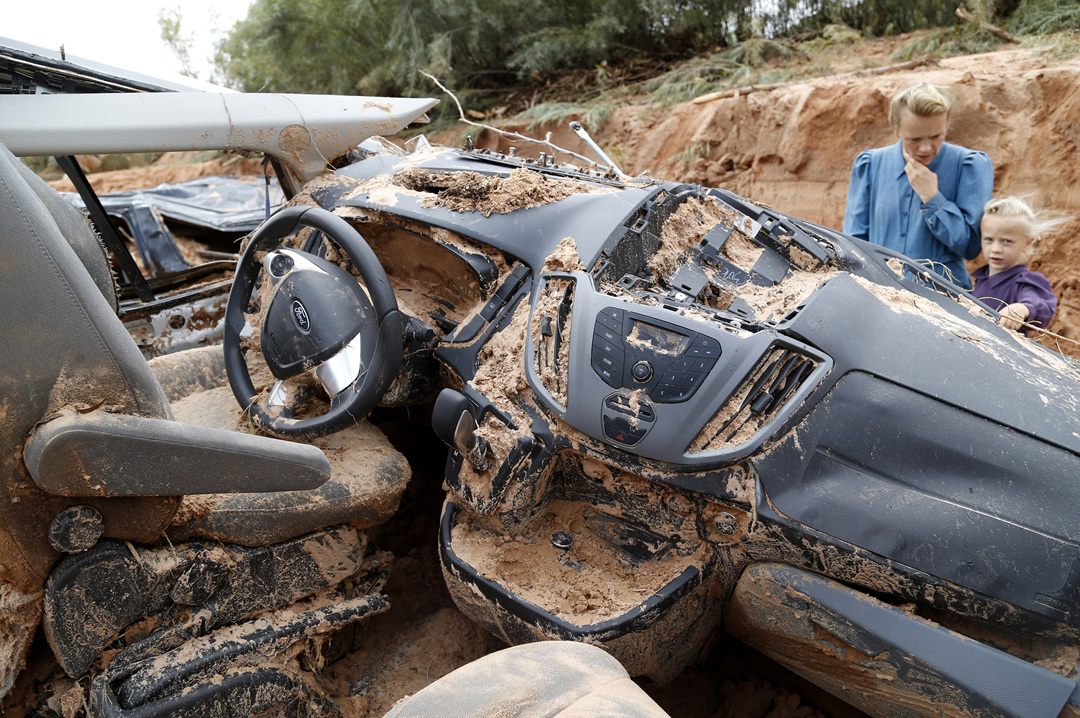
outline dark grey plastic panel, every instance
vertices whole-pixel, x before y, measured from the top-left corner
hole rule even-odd
[[[865,371],[1027,434],[1080,453],[1080,365],[996,325],[959,304],[946,299],[940,311],[913,307],[914,296],[900,303],[889,303],[875,296],[848,274],[839,274],[818,291],[788,327],[787,333],[820,349],[835,360],[837,369],[833,382],[850,371]]]
[[[573,237],[584,266],[592,266],[608,236],[630,216],[644,199],[658,190],[654,186],[604,193],[574,195],[550,204],[485,217],[482,212],[459,212],[444,208],[423,207],[420,198],[404,194],[397,195],[393,206],[376,202],[365,192],[342,201],[340,205],[376,210],[411,219],[453,231],[519,258],[536,272],[564,237]],[[345,168],[341,173],[359,179],[410,167],[419,167],[431,170],[483,171],[491,175],[491,166],[463,159],[450,151],[418,164],[412,159],[380,155]]]
[[[1080,456],[901,386],[861,372],[846,375],[798,427],[794,438],[755,461],[767,496],[782,514],[830,535],[957,584],[1075,625],[1080,616],[1073,615],[1080,591],[1080,523],[1076,519],[1080,498]]]
[[[631,449],[639,456],[689,467],[703,467],[733,461],[754,451],[793,414],[832,367],[831,359],[811,347],[771,331],[742,335],[725,332],[718,324],[699,321],[661,307],[623,301],[595,291],[592,278],[584,272],[549,275],[576,279],[571,329],[570,374],[567,406],[565,411],[555,402],[538,377],[533,362],[525,362],[531,388],[545,403],[548,409],[578,429],[619,449]],[[600,311],[614,307],[632,316],[692,337],[707,337],[720,345],[721,355],[689,400],[667,403],[644,398],[654,416],[643,436],[632,442],[614,442],[605,431],[604,418],[608,400],[647,387],[650,383],[636,384],[628,377],[613,387],[593,369],[594,328],[600,320]],[[725,401],[732,395],[761,358],[775,345],[792,347],[816,359],[817,365],[777,414],[764,424],[748,442],[722,450],[690,453],[687,449]],[[533,356],[532,332],[526,334],[526,356]]]

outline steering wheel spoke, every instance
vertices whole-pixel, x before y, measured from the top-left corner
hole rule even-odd
[[[311,381],[303,381],[304,375],[294,378],[276,381],[267,393],[266,400],[270,413],[286,419],[293,419],[295,415],[316,393],[316,387]]]
[[[331,399],[335,398],[361,378],[366,368],[366,363],[363,358],[364,340],[363,334],[359,334],[346,344],[339,352],[315,368],[316,378]]]

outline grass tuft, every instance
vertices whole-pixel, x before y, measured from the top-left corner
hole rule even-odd
[[[564,102],[549,102],[536,105],[519,114],[517,119],[528,121],[530,130],[545,124],[558,124],[572,117],[579,117],[583,125],[590,131],[597,130],[605,124],[616,107],[616,103],[608,101],[598,101],[590,103]]]
[[[932,30],[922,37],[906,45],[892,55],[893,59],[903,62],[925,55],[935,55],[940,58],[988,52],[1006,42],[982,28],[969,25],[946,28],[939,28]]]

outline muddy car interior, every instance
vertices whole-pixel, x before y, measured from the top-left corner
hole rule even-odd
[[[148,636],[129,642],[94,679],[90,711],[95,715],[237,715],[241,714],[334,715],[336,709],[291,662],[290,649],[302,643],[310,661],[329,645],[328,635],[387,608],[389,598],[378,593],[387,576],[388,556],[366,550],[363,530],[392,514],[409,477],[408,465],[374,428],[354,424],[339,428],[337,451],[212,426],[233,423],[233,407],[199,397],[225,381],[220,352],[197,349],[172,354],[152,370],[116,316],[109,265],[99,243],[77,211],[2,148],[0,174],[4,188],[3,225],[8,288],[35,305],[4,329],[23,339],[4,349],[6,411],[4,419],[4,630],[16,641],[6,649],[3,689],[9,691],[39,621],[61,669],[71,677],[84,677],[123,630],[152,616],[165,617]],[[393,716],[432,715],[424,704],[460,706],[462,716],[494,709],[516,690],[516,702],[538,704],[531,715],[553,715],[572,704],[614,707],[621,715],[664,716],[612,657],[595,648],[578,644],[549,644],[486,657],[485,663],[451,675],[395,708]],[[497,693],[485,695],[477,688],[491,671],[507,676]],[[200,424],[180,421],[184,405],[197,406]]]
[[[186,102],[184,112],[200,118],[199,142],[273,154],[287,202],[246,239],[231,282],[220,345],[168,352],[148,363],[118,318],[111,262],[82,216],[11,154],[61,154],[193,141],[169,123],[170,93],[95,97],[79,114],[83,132],[64,135],[54,121],[81,98],[0,98],[0,114],[21,119],[0,131],[2,286],[5,299],[0,527],[0,633],[12,637],[0,659],[0,691],[12,692],[39,629],[62,677],[89,682],[88,714],[96,716],[343,714],[320,677],[364,623],[399,597],[384,592],[393,552],[370,547],[365,534],[394,515],[410,477],[410,463],[366,417],[375,407],[431,406],[430,443],[446,454],[437,552],[446,585],[459,611],[512,648],[485,656],[399,703],[388,715],[665,715],[635,681],[662,685],[693,663],[722,632],[735,637],[860,710],[875,716],[1080,716],[1080,484],[1080,434],[1075,429],[1080,373],[1075,363],[996,325],[996,313],[907,258],[713,188],[626,176],[609,164],[585,167],[509,150],[396,145],[381,139],[423,114],[431,101],[354,98],[345,112],[329,100],[268,109],[240,94]],[[134,115],[141,130],[117,141],[116,118]]]
[[[88,215],[92,210],[103,228],[101,235],[111,257],[125,256],[114,263],[132,272],[117,272],[117,312],[147,359],[186,349],[221,343],[224,312],[241,241],[283,203],[283,197],[275,178],[212,176],[163,184],[152,188],[95,194],[74,156],[56,158],[79,191],[62,195]]]

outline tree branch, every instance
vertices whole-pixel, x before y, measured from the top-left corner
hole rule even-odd
[[[508,138],[540,145],[553,151],[565,154],[580,160],[594,167],[607,170],[606,166],[577,153],[564,149],[546,140],[538,140],[527,136],[497,128],[486,124],[475,122],[466,118],[465,113],[456,95],[445,87],[437,78],[426,72],[420,70],[421,74],[428,78],[453,99],[459,111],[459,119],[462,123],[488,130],[495,133]]]
[[[992,34],[1009,42],[1018,44],[1022,42],[1020,38],[988,22],[983,21],[972,15],[962,4],[956,8],[955,14],[961,19],[985,30]]]

